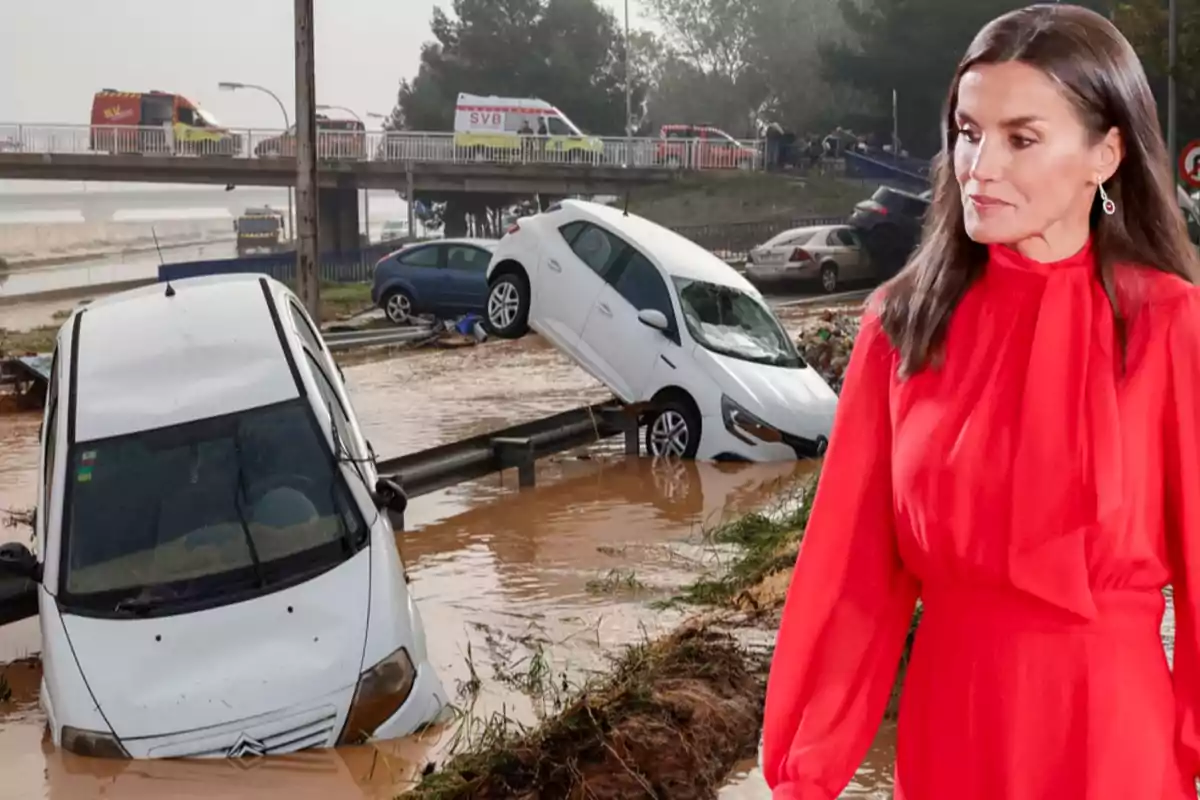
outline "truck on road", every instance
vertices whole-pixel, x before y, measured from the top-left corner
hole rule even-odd
[[[247,208],[234,223],[234,228],[237,234],[237,256],[242,257],[255,253],[273,253],[286,250],[288,246],[285,234],[284,218],[283,213],[268,206],[259,208]]]

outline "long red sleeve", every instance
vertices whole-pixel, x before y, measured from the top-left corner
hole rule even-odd
[[[1178,308],[1172,315],[1168,346],[1171,391],[1167,399],[1164,433],[1167,537],[1172,558],[1172,575],[1175,615],[1175,637],[1173,679],[1176,707],[1178,757],[1181,771],[1189,781],[1200,776],[1200,290],[1192,289],[1178,304]]]
[[[763,772],[776,800],[834,800],[849,782],[868,749],[885,709],[919,589],[915,579],[904,570],[898,555],[893,517],[889,388],[894,365],[893,350],[875,315],[867,312],[849,362],[821,478],[784,609],[768,685],[763,742]]]

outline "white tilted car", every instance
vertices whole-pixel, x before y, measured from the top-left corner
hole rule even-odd
[[[408,589],[387,511],[403,510],[400,487],[378,476],[339,372],[310,319],[288,288],[261,275],[234,275],[192,279],[120,293],[76,311],[59,331],[44,415],[35,534],[38,556],[18,543],[0,546],[0,570],[37,581],[43,648],[41,698],[53,743],[78,754],[115,758],[232,757],[271,754],[409,734],[439,715],[448,698],[428,658],[423,626]]]
[[[488,268],[487,324],[495,335],[514,339],[532,328],[604,383],[625,403],[641,405],[647,427],[646,448],[650,454],[704,459],[772,461],[822,455],[826,446],[837,401],[835,393],[804,360],[757,289],[720,259],[689,240],[650,221],[615,208],[583,201],[567,200],[513,225],[498,245]]]

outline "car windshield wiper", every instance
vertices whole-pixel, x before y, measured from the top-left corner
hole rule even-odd
[[[236,484],[234,490],[233,505],[252,561],[257,582],[260,587],[265,587],[266,581],[257,547],[248,525],[242,505],[242,499],[245,494],[244,481],[244,472],[242,464],[242,449],[240,439],[240,424],[234,430],[233,443],[237,462],[236,475]]]
[[[143,616],[168,601],[168,598],[156,598],[144,595],[138,595],[125,598],[117,602],[112,610],[117,613],[127,613],[133,616]]]

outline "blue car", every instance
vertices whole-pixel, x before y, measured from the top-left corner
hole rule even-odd
[[[396,325],[410,325],[416,315],[431,315],[440,318],[449,318],[471,313],[484,314],[488,291],[486,271],[497,241],[482,239],[445,239],[410,245],[390,254],[375,265],[372,301],[385,312],[389,320]]]

